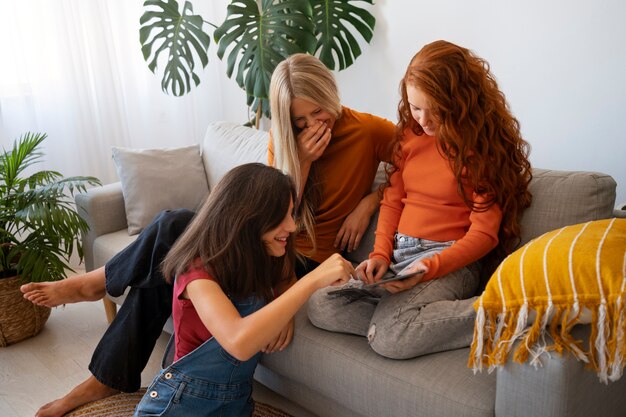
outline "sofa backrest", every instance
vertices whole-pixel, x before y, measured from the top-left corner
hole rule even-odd
[[[269,137],[268,132],[263,131],[228,122],[218,122],[210,124],[205,134],[202,149],[202,157],[210,190],[217,184],[224,174],[234,167],[245,163],[256,162],[267,164],[267,152]]]
[[[568,225],[612,217],[616,195],[616,182],[612,177],[606,174],[596,172],[574,171],[558,171],[535,168],[533,172],[533,179],[529,187],[533,197],[531,205],[524,213],[521,220],[522,235],[520,245],[546,232]]]

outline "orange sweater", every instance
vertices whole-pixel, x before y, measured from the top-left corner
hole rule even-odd
[[[396,231],[413,237],[436,241],[456,241],[452,246],[423,261],[429,269],[423,280],[427,280],[439,277],[465,266],[481,258],[498,245],[498,232],[502,216],[499,206],[493,205],[486,212],[473,212],[466,206],[457,190],[457,182],[451,170],[449,161],[444,157],[438,148],[436,138],[425,135],[418,136],[409,131],[402,141],[402,160],[398,171],[393,174],[390,180],[391,185],[385,191],[376,232],[374,251],[370,254],[370,258],[379,257],[390,263],[393,250],[393,238]],[[464,192],[478,202],[485,200],[468,188]]]
[[[364,197],[371,193],[371,188],[380,161],[390,161],[390,144],[395,134],[395,125],[388,120],[364,113],[359,112],[343,107],[341,116],[333,125],[331,141],[320,158],[314,162],[318,173],[321,186],[321,202],[315,213],[315,232],[317,244],[317,251],[312,253],[312,245],[303,231],[296,238],[296,246],[299,252],[320,263],[337,251],[333,246],[338,231],[346,218]],[[274,165],[273,141],[270,136],[268,155],[268,165]]]

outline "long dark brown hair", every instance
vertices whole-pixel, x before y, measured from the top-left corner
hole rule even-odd
[[[164,275],[170,282],[176,274],[180,274],[194,267],[197,259],[228,296],[239,300],[255,294],[268,300],[272,299],[272,289],[281,282],[290,279],[293,273],[295,254],[292,235],[288,240],[285,257],[274,257],[269,255],[262,238],[265,233],[277,227],[287,215],[291,201],[296,202],[297,198],[295,187],[291,178],[274,168],[258,163],[240,165],[229,171],[214,188],[190,224],[168,253],[161,266]]]
[[[513,250],[520,240],[520,218],[523,210],[531,204],[531,195],[527,188],[532,177],[530,162],[528,158],[530,146],[522,137],[518,120],[512,115],[504,95],[500,90],[487,62],[469,50],[445,41],[437,41],[423,47],[412,59],[400,84],[401,98],[398,108],[399,117],[398,132],[393,154],[398,159],[403,132],[409,129],[418,135],[425,133],[412,116],[406,90],[407,85],[416,87],[426,95],[432,113],[438,122],[436,134],[441,152],[448,158],[458,184],[458,192],[472,211],[484,211],[497,203],[504,214],[500,227],[498,252],[500,256]],[[464,186],[487,198],[486,204],[478,204],[464,193]]]

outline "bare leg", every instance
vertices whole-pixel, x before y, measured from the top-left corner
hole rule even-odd
[[[92,375],[85,381],[77,386],[65,396],[42,406],[35,415],[37,417],[60,417],[72,410],[87,403],[108,397],[120,392],[101,383]]]
[[[71,277],[60,281],[36,283],[31,283],[20,286],[20,290],[24,293],[24,297],[35,304],[50,307],[55,307],[63,304],[74,303],[84,301],[95,301],[104,297],[106,291],[105,286],[105,268],[102,267],[93,271],[83,274]]]

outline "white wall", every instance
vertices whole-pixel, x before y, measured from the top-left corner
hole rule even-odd
[[[351,107],[396,120],[399,81],[411,57],[425,44],[438,39],[446,39],[474,50],[488,61],[522,127],[525,138],[532,144],[531,162],[537,167],[570,170],[594,170],[611,174],[618,182],[617,203],[626,202],[626,35],[626,3],[622,0],[599,0],[595,2],[578,0],[378,0],[370,8],[378,20],[372,44],[363,46],[363,54],[352,67],[337,74],[343,102]],[[80,47],[85,33],[100,40],[95,49],[112,57],[110,67],[102,67],[78,46],[74,58],[81,65],[92,70],[85,75],[88,87],[94,84],[102,87],[86,99],[76,101],[76,87],[58,87],[53,100],[43,100],[36,113],[28,118],[25,110],[11,114],[6,96],[0,109],[0,138],[4,147],[22,131],[45,131],[50,135],[47,159],[50,168],[57,169],[67,175],[96,175],[106,183],[118,180],[110,156],[110,146],[146,147],[179,146],[201,141],[207,124],[219,120],[242,122],[248,120],[244,94],[234,80],[226,78],[226,65],[216,57],[217,46],[212,42],[209,53],[210,66],[201,76],[203,84],[181,99],[160,92],[160,76],[151,74],[141,56],[137,35],[141,4],[124,0],[93,0],[94,5],[116,24],[115,28],[104,28],[97,12],[87,13],[83,9],[90,4],[75,0],[65,0],[62,17],[71,12],[80,12],[80,36],[68,34]],[[46,0],[0,1],[0,10],[20,21],[25,34],[44,24],[27,13],[9,13],[12,9],[52,7]],[[30,65],[17,58],[40,57],[41,51],[24,43],[19,53],[9,53],[4,45],[2,51],[12,59],[1,64],[0,73],[11,65],[25,73],[50,72],[50,65]],[[194,1],[194,10],[215,24],[223,21],[229,0]],[[102,99],[102,90],[121,90],[114,98]],[[87,103],[94,108],[84,110],[93,117],[85,118],[79,110]],[[63,58],[57,65],[71,65],[62,72],[72,71],[71,62]],[[81,97],[93,92],[94,88],[80,88]],[[0,102],[3,95],[4,75],[0,81]],[[133,85],[133,93],[122,93]]]
[[[524,136],[532,146],[531,161],[535,167],[555,169],[600,171],[612,175],[618,183],[616,203],[626,202],[626,26],[623,22],[626,17],[626,3],[622,0],[600,0],[596,2],[576,0],[527,0],[523,1],[457,0],[417,1],[413,0],[378,0],[372,10],[378,20],[373,40],[353,66],[337,74],[343,102],[347,105],[395,120],[398,96],[398,83],[411,57],[425,44],[438,39],[445,39],[471,49],[490,62],[491,68],[507,98],[513,112],[520,122]]]

